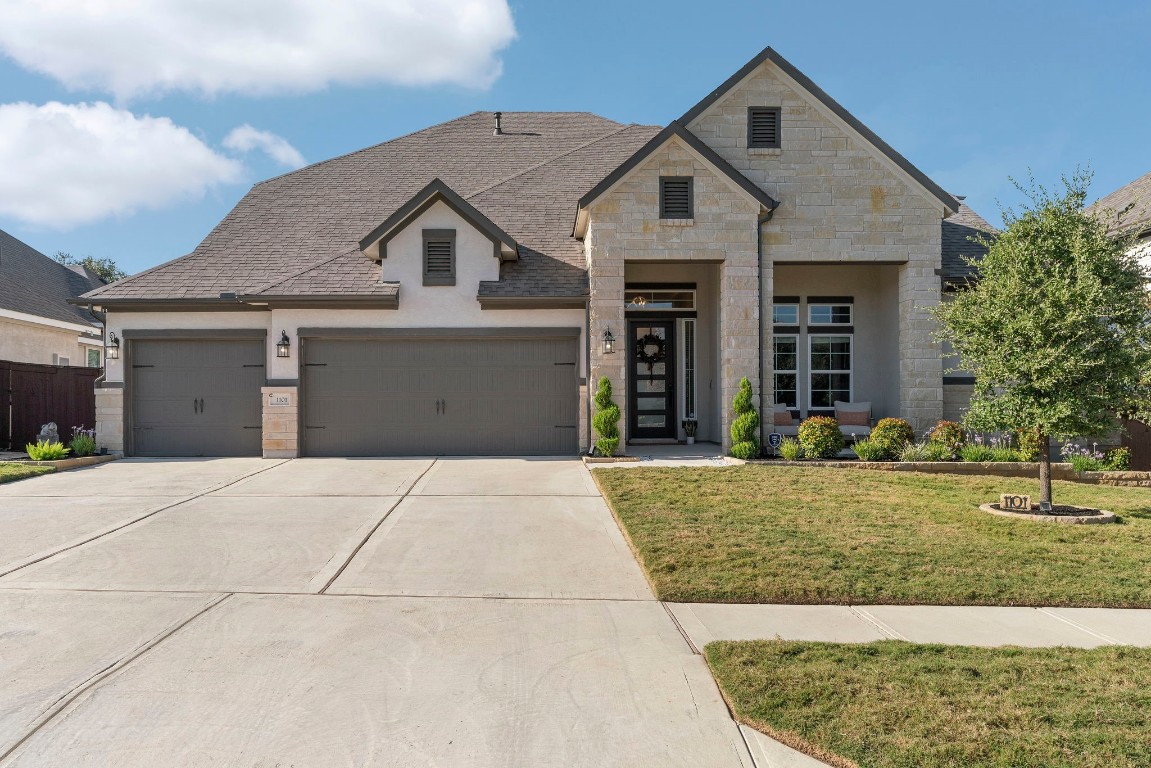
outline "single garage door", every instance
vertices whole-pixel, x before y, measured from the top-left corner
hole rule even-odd
[[[138,456],[261,456],[262,415],[261,391],[264,381],[264,341],[256,339],[138,339],[131,342],[131,380],[128,394],[131,400],[131,453]]]
[[[306,339],[304,343],[304,453],[315,456],[463,455],[569,455],[577,452],[578,424],[577,337],[537,338],[482,338],[407,337],[403,338]]]

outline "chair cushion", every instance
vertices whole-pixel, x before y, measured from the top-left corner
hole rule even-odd
[[[853,402],[835,401],[833,405],[837,412],[845,412],[849,411],[856,412],[862,412],[870,414],[872,405],[870,401],[860,402]]]
[[[836,409],[836,416],[837,420],[841,426],[869,426],[870,418],[870,413],[866,411],[842,410]]]
[[[786,410],[774,410],[772,413],[773,425],[778,427],[785,426],[794,426],[796,422],[790,411]]]

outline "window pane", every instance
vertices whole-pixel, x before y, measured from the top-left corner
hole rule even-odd
[[[829,305],[825,304],[814,304],[809,306],[809,323],[814,325],[827,324],[852,324],[852,305],[846,304]]]
[[[647,363],[639,362],[636,366],[636,373],[640,376],[664,376],[666,372],[666,365],[664,362],[654,363],[649,371]]]
[[[650,380],[646,378],[636,379],[636,391],[641,394],[648,393],[661,393],[665,391],[666,384],[666,380],[660,379]],[[646,366],[643,371],[646,372]]]
[[[637,425],[642,428],[660,428],[666,426],[666,416],[646,415],[637,415]]]
[[[797,325],[799,321],[798,316],[798,306],[794,305],[773,305],[773,323],[785,325]]]
[[[636,402],[638,411],[661,411],[666,409],[666,399],[663,397],[637,397]]]
[[[685,310],[695,310],[695,292],[689,289],[679,290],[657,289],[653,290],[637,289],[626,289],[625,294],[625,305],[628,310],[666,310],[670,309]]]

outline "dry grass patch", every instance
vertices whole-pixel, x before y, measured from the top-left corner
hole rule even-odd
[[[836,765],[870,768],[1133,768],[1151,765],[1151,650],[1126,647],[1029,649],[918,645],[891,640],[861,645],[772,641],[710,643],[705,650],[710,666],[740,721]]]
[[[1123,519],[1118,525],[1074,526],[1006,519],[981,512],[977,507],[1004,492],[1037,494],[1037,480],[752,465],[726,468],[597,469],[593,474],[626,530],[660,598],[668,601],[822,604],[1053,605],[1064,606],[1151,607],[1151,490],[1056,482],[1055,495],[1059,502],[1110,509]]]

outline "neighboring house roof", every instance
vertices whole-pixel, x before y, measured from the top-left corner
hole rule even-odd
[[[0,229],[0,309],[53,320],[99,327],[98,321],[84,307],[69,305],[68,300],[104,285],[103,281],[86,270],[66,267]]]
[[[963,197],[957,197],[959,209],[955,214],[941,222],[942,234],[941,274],[946,282],[961,283],[966,278],[975,274],[976,269],[966,261],[969,259],[980,259],[987,254],[987,247],[972,240],[981,236],[994,236],[997,230],[972,209],[962,202]]]
[[[1134,231],[1139,235],[1151,234],[1151,171],[1143,176],[1101,198],[1088,208],[1093,211],[1108,211],[1110,216],[1120,213],[1131,205],[1131,209],[1118,220],[1113,222],[1112,232]]]
[[[711,93],[686,112],[678,121],[686,126],[737,85],[763,63],[770,61],[811,95],[911,177],[950,211],[957,211],[959,202],[888,144],[771,47],[767,47]]]
[[[501,263],[499,283],[481,283],[480,293],[564,297],[585,296],[589,290],[582,245],[571,237],[571,215],[580,196],[658,133],[659,127],[621,124],[589,113],[503,112],[501,135],[493,135],[494,120],[491,112],[478,112],[257,184],[191,254],[90,293],[98,303],[221,301],[220,294],[315,296],[337,293],[389,298],[396,288],[380,282],[380,270],[359,251],[360,241],[437,178],[517,243],[519,260]]]

